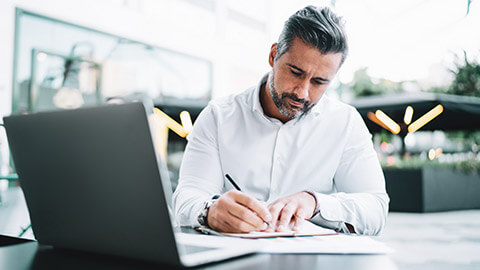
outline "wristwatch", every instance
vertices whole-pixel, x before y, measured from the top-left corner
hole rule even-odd
[[[208,228],[208,211],[211,206],[219,199],[221,195],[217,194],[215,194],[208,200],[204,202],[202,209],[200,212],[200,213],[197,218],[198,223],[203,226],[207,226]]]
[[[320,211],[320,207],[319,200],[315,192],[313,191],[307,190],[302,191],[305,192],[309,194],[314,197],[315,201],[315,208],[313,213],[311,217],[312,218],[316,216]]]

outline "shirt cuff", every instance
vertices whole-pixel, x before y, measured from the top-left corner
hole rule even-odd
[[[314,192],[317,203],[318,213],[310,219],[314,223],[324,227],[332,229],[338,232],[344,232],[346,226],[344,222],[345,218],[341,205],[337,198],[322,193]]]

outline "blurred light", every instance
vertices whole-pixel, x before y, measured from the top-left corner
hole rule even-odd
[[[401,129],[399,125],[383,112],[381,110],[377,110],[375,114],[376,118],[382,122],[383,124],[387,126],[390,131],[394,134],[398,134],[399,133]]]
[[[373,122],[377,124],[387,130],[388,130],[393,133],[393,130],[392,132],[388,126],[387,126],[377,118],[373,112],[368,112],[367,115],[368,118]]]
[[[41,62],[42,61],[46,60],[47,56],[45,53],[41,52],[37,54],[36,57],[37,61]]]
[[[404,120],[405,124],[409,125],[411,122],[413,115],[413,108],[410,106],[408,106],[405,111]]]
[[[181,123],[183,127],[184,131],[187,135],[192,131],[193,127],[190,115],[188,111],[183,111],[180,113],[180,117]]]
[[[172,130],[181,137],[185,137],[191,132],[192,128],[192,123],[190,115],[187,111],[181,111],[180,116],[182,126],[158,108],[154,108],[154,114],[152,115],[154,127],[156,132],[153,134],[154,138],[154,142],[155,148],[163,161],[167,159],[167,148],[169,128]]]
[[[414,147],[416,145],[416,141],[415,134],[411,133],[408,133],[405,138],[404,141],[406,146],[410,147]]]
[[[393,166],[395,164],[395,160],[394,156],[391,155],[387,157],[387,166]]]
[[[443,106],[440,104],[422,116],[414,122],[408,127],[408,131],[411,132],[415,132],[433,119],[443,112]]]
[[[172,130],[181,137],[186,137],[187,133],[185,132],[184,128],[169,116],[162,111],[157,108],[154,108],[154,114],[164,122],[166,126]]]
[[[388,148],[388,143],[386,142],[382,142],[380,145],[380,147],[383,152],[387,152]]]
[[[435,151],[435,157],[437,158],[443,154],[443,152],[442,148],[437,148]]]
[[[435,159],[436,155],[436,152],[433,148],[429,150],[428,154],[428,158],[431,160]]]

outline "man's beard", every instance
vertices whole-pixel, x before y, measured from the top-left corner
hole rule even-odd
[[[303,99],[298,98],[295,94],[291,93],[284,93],[280,96],[274,85],[274,74],[272,69],[269,75],[268,83],[271,95],[274,103],[279,110],[281,114],[291,119],[299,118],[299,119],[307,115],[310,110],[315,104],[310,104],[310,101]],[[304,105],[301,109],[294,107],[285,99],[289,98],[294,101],[300,103]]]

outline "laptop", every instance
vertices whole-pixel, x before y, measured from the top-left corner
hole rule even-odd
[[[198,235],[192,235],[196,243],[189,243],[189,237],[179,232],[170,215],[171,189],[166,167],[155,153],[146,110],[142,103],[119,104],[62,111],[44,112],[27,115],[16,115],[3,118],[11,152],[28,208],[35,237],[39,243],[57,247],[119,256],[155,262],[190,267],[252,253],[259,248],[246,243],[228,247],[220,244],[199,244]]]

